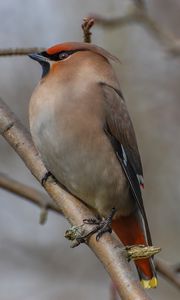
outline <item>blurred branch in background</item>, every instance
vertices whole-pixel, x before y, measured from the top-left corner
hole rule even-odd
[[[31,53],[44,51],[46,49],[41,47],[37,48],[39,47],[31,47],[29,48],[12,48],[4,49],[0,49],[0,56],[12,56],[27,55]]]
[[[45,194],[35,189],[8,177],[8,176],[0,172],[0,188],[1,188],[14,194],[36,205],[41,208],[40,223],[43,224],[42,219],[43,221],[44,217],[45,211],[47,216],[47,211],[50,210],[60,214],[62,214],[61,211]]]
[[[94,23],[94,22],[98,25],[107,28],[121,27],[132,24],[137,23],[142,25],[151,34],[164,46],[166,51],[173,56],[180,56],[180,40],[167,30],[163,28],[155,21],[149,16],[145,3],[145,1],[141,0],[133,0],[133,5],[130,6],[127,13],[124,16],[112,18],[101,16],[102,15],[92,14],[88,18],[84,18],[84,23],[83,21],[82,27],[84,35],[84,42],[91,43],[91,34],[90,30]],[[20,48],[4,49],[0,49],[0,56],[26,55],[30,53],[43,51],[46,49],[39,47],[35,47],[31,48]]]
[[[51,210],[62,215],[62,213],[58,206],[57,206],[52,202],[48,198],[47,200],[46,195],[41,192],[40,192],[35,189],[28,186],[8,177],[4,174],[0,172],[0,188],[15,194],[26,200],[27,200],[36,205],[42,209],[42,216],[43,218],[43,213],[44,211]],[[158,273],[175,285],[179,290],[180,288],[180,272],[179,265],[172,266],[166,262],[158,259],[156,259],[155,262]],[[115,292],[113,288],[115,286],[112,286],[112,290],[114,294]]]
[[[133,5],[130,5],[130,6],[127,12],[124,16],[111,18],[95,14],[91,14],[89,17],[94,19],[96,24],[103,27],[107,29],[107,28],[111,29],[115,27],[121,27],[132,24],[137,23],[141,25],[151,34],[164,46],[166,51],[173,56],[179,56],[180,54],[180,40],[176,37],[170,32],[161,27],[158,23],[149,16],[145,3],[145,1],[139,0],[133,0]]]
[[[16,48],[0,49],[0,56],[16,56],[27,55],[31,53],[37,52],[41,52],[45,50],[45,48],[39,47],[32,47],[28,48]],[[88,17],[83,19],[83,22],[81,26],[83,31],[83,38],[84,42],[91,43],[91,36],[92,34],[90,30],[94,24],[94,19]]]

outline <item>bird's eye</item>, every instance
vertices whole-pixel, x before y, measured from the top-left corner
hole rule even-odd
[[[59,60],[62,60],[68,57],[70,55],[66,52],[60,52],[59,55]]]

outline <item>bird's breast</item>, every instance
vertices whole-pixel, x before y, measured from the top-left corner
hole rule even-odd
[[[100,109],[101,102],[94,103],[83,98],[77,100],[75,96],[73,99],[66,97],[52,97],[50,102],[46,94],[40,109],[36,109],[33,115],[34,105],[30,107],[30,120],[31,131],[35,144],[38,149],[47,168],[57,179],[61,183],[72,193],[92,207],[98,210],[98,212],[104,215],[108,214],[113,206],[120,207],[122,214],[127,213],[123,211],[128,206],[127,203],[129,196],[129,190],[127,182],[122,170],[111,145],[103,129],[103,118],[102,109]],[[36,95],[36,100],[39,98]]]

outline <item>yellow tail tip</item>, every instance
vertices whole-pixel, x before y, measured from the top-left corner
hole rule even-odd
[[[146,280],[142,279],[141,282],[142,286],[147,289],[152,288],[156,288],[158,284],[157,278],[156,277],[152,277],[150,280]]]

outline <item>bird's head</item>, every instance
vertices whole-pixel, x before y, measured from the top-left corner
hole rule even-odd
[[[38,53],[33,53],[29,55],[29,57],[37,61],[41,64],[43,70],[42,75],[42,77],[46,76],[49,72],[51,68],[54,64],[59,64],[57,65],[61,66],[61,64],[66,65],[71,61],[76,54],[80,54],[85,51],[89,51],[92,53],[98,54],[99,55],[108,61],[111,60],[118,61],[118,59],[102,48],[92,44],[87,43],[71,42],[65,42],[67,43],[58,44],[54,46],[49,48],[45,51]],[[78,61],[75,62],[78,63],[82,60],[82,55],[78,55]]]

